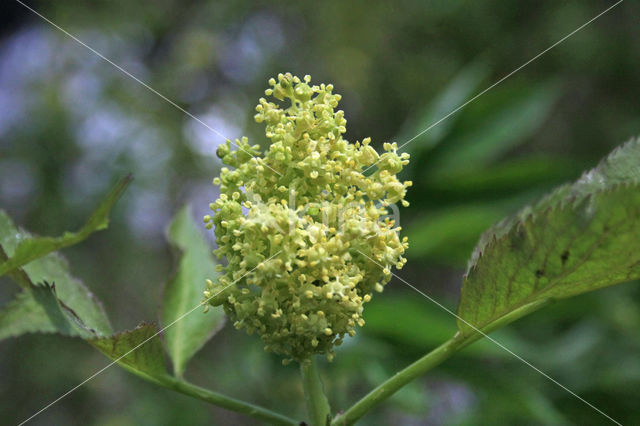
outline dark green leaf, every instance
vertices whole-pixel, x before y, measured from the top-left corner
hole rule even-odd
[[[224,313],[221,307],[211,308],[208,313],[203,314],[203,307],[199,307],[195,312],[188,313],[202,302],[206,278],[214,279],[216,272],[211,248],[192,219],[190,209],[184,206],[175,217],[168,230],[168,236],[171,243],[181,255],[177,271],[174,277],[166,284],[163,302],[163,324],[167,326],[180,318],[182,318],[166,330],[165,335],[168,352],[173,362],[175,374],[179,376],[183,373],[187,363],[190,359],[222,326],[224,319]]]
[[[118,333],[108,337],[101,337],[87,340],[91,344],[112,360],[117,361],[123,367],[131,372],[147,379],[162,378],[168,376],[165,363],[164,352],[157,327],[153,324],[142,323],[135,329]]]
[[[458,327],[463,334],[472,331],[465,321],[480,329],[514,320],[524,311],[549,299],[564,298],[634,279],[640,277],[640,174],[640,140],[634,140],[617,149],[596,168],[586,173],[574,184],[561,187],[533,207],[527,207],[515,216],[506,219],[484,234],[474,252],[463,285],[459,310]]]
[[[58,300],[53,286],[46,283],[42,285],[35,285],[28,289],[23,290],[16,298],[0,311],[0,340],[10,337],[16,337],[26,333],[58,333],[68,336],[77,336],[85,338],[92,337],[92,333],[84,327],[80,320],[73,311]]]
[[[119,182],[105,198],[91,216],[83,227],[78,232],[67,232],[59,237],[29,237],[18,241],[14,249],[9,249],[4,246],[4,239],[8,237],[5,230],[0,230],[3,235],[2,239],[4,248],[7,254],[12,253],[7,260],[0,263],[0,276],[18,268],[49,253],[81,242],[94,232],[105,229],[108,225],[109,220],[108,216],[111,209],[115,203],[132,180],[132,176],[128,176]],[[0,221],[0,225],[4,224]]]
[[[67,306],[77,313],[87,328],[94,330],[101,335],[110,335],[112,331],[109,321],[100,303],[86,286],[79,280],[71,275],[66,261],[59,253],[51,253],[45,256],[33,261],[21,268],[15,269],[8,273],[10,277],[18,282],[23,288],[28,289],[35,283],[47,281],[55,284],[57,297]],[[0,210],[0,258],[6,249],[6,255],[11,256],[20,242],[30,240],[31,236],[26,232],[17,228],[6,213]]]

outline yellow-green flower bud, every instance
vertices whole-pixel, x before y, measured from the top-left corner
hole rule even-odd
[[[356,326],[363,326],[363,305],[391,279],[390,268],[405,265],[403,254],[409,243],[399,237],[400,228],[389,216],[389,203],[403,202],[410,182],[400,182],[396,176],[408,162],[408,154],[397,154],[397,144],[384,144],[385,153],[379,156],[366,137],[362,142],[350,143],[341,136],[347,131],[343,111],[335,111],[341,96],[332,93],[333,85],[310,86],[309,75],[302,80],[287,73],[270,80],[266,94],[282,102],[278,104],[260,98],[255,121],[265,124],[270,146],[263,155],[244,138],[235,141],[239,150],[233,150],[229,140],[216,151],[223,162],[235,169],[224,168],[213,183],[220,186],[221,196],[209,206],[214,213],[204,218],[207,227],[213,227],[218,244],[217,257],[226,257],[227,263],[215,284],[208,285],[206,295],[211,305],[222,305],[236,327],[260,335],[265,344],[265,349],[285,356],[287,360],[302,360],[316,353],[324,353],[332,360],[334,346],[341,344],[345,335],[354,336]],[[364,171],[375,164],[378,169],[366,177]]]

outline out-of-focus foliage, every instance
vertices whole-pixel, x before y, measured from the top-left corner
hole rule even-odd
[[[486,2],[452,1],[269,3],[190,1],[84,3],[64,1],[31,3],[36,9],[228,137],[249,136],[252,143],[265,144],[261,127],[251,122],[253,102],[268,77],[284,70],[335,83],[349,118],[347,138],[406,141],[600,12],[608,5],[598,1]],[[220,138],[15,3],[5,1],[0,49],[0,204],[22,226],[44,236],[79,228],[115,178],[132,171],[137,179],[115,209],[109,231],[96,234],[80,246],[65,250],[75,275],[83,278],[104,302],[115,329],[132,329],[141,318],[153,319],[162,295],[162,285],[173,268],[164,232],[172,216],[186,200],[195,207],[194,217],[201,217],[217,194],[209,183],[220,167],[214,154]],[[402,276],[451,308],[457,303],[462,268],[482,230],[561,182],[573,180],[619,142],[640,133],[637,101],[640,95],[640,33],[636,20],[640,4],[625,2],[410,144],[412,167],[403,178],[415,181],[400,222],[412,242]],[[624,424],[638,423],[633,395],[640,392],[639,286],[625,285],[574,299],[526,318],[495,338]],[[363,424],[441,424],[602,423],[588,407],[526,366],[486,343],[471,347],[397,395]],[[335,362],[324,373],[333,407],[339,409],[438,342],[420,339],[446,333],[449,326],[438,307],[395,281],[368,309],[362,334],[344,343]],[[42,424],[242,424],[246,419],[155,387],[114,369],[100,375],[50,409]],[[8,423],[18,423],[104,366],[106,359],[78,340],[25,336],[0,344],[0,411]],[[192,360],[186,376],[240,397],[301,415],[302,392],[295,368],[282,368],[278,359],[264,356],[260,342],[226,328]],[[18,289],[0,278],[0,301],[4,306]],[[458,153],[468,155],[464,163],[450,160]]]

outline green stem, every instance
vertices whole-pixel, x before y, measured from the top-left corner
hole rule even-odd
[[[324,393],[322,383],[318,371],[315,359],[313,356],[308,359],[300,363],[301,372],[303,383],[306,402],[312,426],[326,426],[329,422],[331,414],[329,403]]]
[[[172,377],[165,377],[154,381],[162,386],[180,393],[205,401],[217,406],[265,421],[273,425],[296,426],[301,423],[283,415],[253,404],[223,395]]]
[[[509,323],[550,303],[551,299],[544,299],[521,307],[483,327],[482,331],[473,329],[464,334],[459,333],[429,353],[395,374],[370,392],[350,408],[333,419],[332,425],[352,425],[375,406],[396,392],[408,383],[435,367],[466,346],[485,336],[492,331]]]

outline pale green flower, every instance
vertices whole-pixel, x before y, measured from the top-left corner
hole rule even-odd
[[[221,195],[210,207],[214,214],[204,218],[208,228],[214,228],[218,246],[216,254],[228,261],[216,283],[209,281],[205,295],[213,306],[222,305],[236,327],[259,334],[265,344],[265,349],[286,356],[285,361],[302,360],[315,353],[324,353],[333,358],[333,347],[342,343],[345,335],[354,335],[357,326],[363,326],[363,305],[370,300],[374,290],[380,292],[391,277],[390,267],[401,268],[406,261],[402,256],[409,243],[399,237],[400,228],[389,216],[389,204],[399,202],[406,206],[405,193],[411,182],[400,182],[396,176],[408,162],[409,154],[396,154],[397,144],[384,143],[384,154],[379,156],[367,137],[362,142],[350,143],[341,136],[346,130],[345,112],[336,109],[342,96],[332,93],[333,85],[311,86],[309,75],[302,80],[287,73],[269,81],[270,87],[265,94],[283,102],[279,104],[260,99],[255,120],[266,125],[266,136],[272,143],[263,155],[258,145],[250,146],[246,137],[235,142],[242,149],[232,150],[230,141],[218,148],[218,156],[234,170],[224,168],[213,184],[220,185]],[[362,173],[375,163],[374,172],[367,176]],[[382,269],[366,256],[387,267]]]

